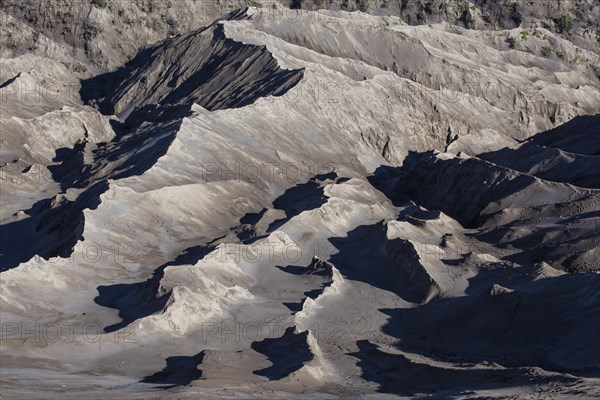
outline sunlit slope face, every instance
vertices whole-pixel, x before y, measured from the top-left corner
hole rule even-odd
[[[166,397],[211,396],[219,390],[241,398],[252,392],[326,396],[398,394],[410,397],[419,393],[459,396],[469,391],[488,397],[490,388],[519,395],[564,385],[593,395],[597,332],[591,325],[599,305],[593,292],[598,283],[598,184],[593,173],[598,165],[599,83],[584,67],[502,47],[499,32],[469,32],[445,25],[411,27],[396,19],[359,14],[252,8],[226,16],[210,26],[157,43],[114,72],[81,80],[76,100],[40,103],[25,111],[18,99],[8,96],[1,120],[7,133],[3,185],[1,301],[4,322],[2,347],[11,393],[23,394],[41,375],[45,391],[58,380],[82,387],[85,393],[144,396],[159,386]],[[67,73],[51,60],[43,72],[27,72],[3,86],[4,94],[23,78]],[[2,60],[14,71],[37,64],[42,57]],[[71,135],[47,135],[32,148],[31,135],[48,132],[51,125]],[[47,326],[59,326],[59,339],[49,336]],[[42,185],[32,173],[48,170]],[[576,52],[574,44],[561,39],[561,45]],[[591,61],[598,55],[578,50]]]

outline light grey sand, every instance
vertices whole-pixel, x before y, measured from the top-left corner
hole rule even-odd
[[[77,74],[61,63],[66,49],[49,38],[47,51],[2,59],[2,270],[2,397],[57,398],[319,398],[435,395],[441,398],[548,398],[597,398],[599,357],[598,234],[600,205],[597,179],[600,84],[589,68],[599,56],[547,31],[568,54],[579,54],[587,63],[571,63],[506,48],[504,31],[468,31],[448,25],[408,26],[396,18],[355,13],[249,8],[203,29],[158,43],[120,70],[100,77]],[[31,84],[44,91],[37,102],[21,95]],[[57,97],[49,94],[59,81]]]

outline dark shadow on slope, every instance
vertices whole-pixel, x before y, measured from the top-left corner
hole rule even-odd
[[[357,366],[361,368],[362,372],[361,376],[365,379],[379,384],[378,391],[384,393],[392,393],[405,396],[413,396],[443,399],[464,395],[472,390],[490,390],[518,386],[541,385],[547,385],[549,380],[563,384],[576,382],[578,378],[568,377],[556,377],[550,378],[532,374],[525,370],[516,369],[498,370],[481,368],[477,369],[452,369],[435,366],[410,360],[404,355],[384,352],[374,344],[366,340],[359,340],[357,344],[359,351],[348,354],[359,359]]]
[[[0,238],[2,249],[0,267],[2,271],[13,268],[37,255],[47,258],[56,256],[69,257],[73,248],[82,235],[84,228],[83,209],[96,209],[100,202],[100,197],[108,188],[107,178],[118,179],[141,174],[150,168],[167,151],[179,128],[183,117],[192,114],[189,110],[184,114],[180,108],[180,113],[175,115],[176,119],[167,122],[162,126],[149,125],[138,130],[130,129],[126,126],[115,121],[110,121],[116,134],[112,142],[100,144],[95,149],[91,143],[84,140],[76,142],[71,149],[63,148],[57,150],[54,161],[61,164],[49,166],[53,179],[60,184],[63,194],[70,188],[86,188],[75,201],[66,200],[62,193],[53,198],[42,200],[25,212],[31,217],[12,223],[0,225]],[[114,171],[104,172],[105,168],[113,162],[119,163]],[[84,159],[92,157],[93,163],[86,163]],[[155,120],[166,114],[156,113]]]
[[[600,188],[600,156],[594,156],[566,153],[559,149],[541,146],[534,141],[530,141],[515,149],[506,148],[493,152],[481,154],[477,157],[504,167],[510,168],[552,182],[566,183],[585,188]],[[600,135],[596,140],[600,141]]]
[[[72,187],[79,187],[74,184],[80,177],[85,168],[85,163],[84,159],[85,155],[91,153],[90,148],[91,144],[85,140],[79,140],[74,144],[72,148],[61,148],[56,150],[56,155],[52,161],[60,163],[60,164],[49,165],[48,168],[54,181],[59,183],[62,192],[64,193],[68,189]]]
[[[172,119],[161,120],[161,124],[148,123],[136,128],[129,128],[125,125],[111,120],[114,129],[120,133],[108,143],[103,143],[92,149],[91,143],[77,143],[70,152],[61,152],[61,164],[49,168],[53,175],[53,179],[60,182],[63,190],[70,188],[83,188],[95,181],[102,179],[119,179],[141,175],[155,164],[159,158],[166,154],[171,144],[174,140],[184,117],[191,115],[191,111],[174,115]],[[92,158],[94,162],[86,163],[84,158]]]
[[[322,277],[332,278],[333,274],[332,265],[326,261],[324,261],[314,256],[310,263],[307,267],[301,266],[278,266],[279,269],[283,271],[294,275],[301,276],[311,275],[312,276],[324,276]]]
[[[272,222],[267,229],[267,233],[272,232],[287,222],[294,217],[305,211],[316,209],[320,207],[327,202],[327,197],[324,193],[323,182],[327,180],[337,178],[335,171],[327,174],[316,175],[307,182],[299,184],[286,190],[281,196],[274,200],[273,204],[274,208],[282,210],[286,213],[286,217]]]
[[[240,241],[244,242],[252,239],[256,237],[256,231],[255,226],[262,218],[268,209],[264,208],[260,212],[256,213],[248,213],[243,216],[239,221],[239,225],[235,229],[236,235]]]
[[[553,148],[572,153],[591,156],[600,156],[600,114],[590,116],[578,116],[574,118],[566,123],[545,132],[538,133],[528,140],[540,145]]]
[[[167,39],[153,46],[140,50],[135,57],[116,70],[87,79],[81,81],[80,97],[84,103],[94,106],[102,113],[106,115],[116,114],[113,101],[111,101],[117,93],[122,93],[124,89],[131,85],[130,80],[141,81],[146,84],[147,78],[143,77],[145,71],[151,68],[156,57],[174,42],[181,40],[182,36],[191,37],[198,35],[213,28],[214,24],[212,24],[183,35],[178,35],[174,38]],[[239,19],[241,12],[237,10],[219,19],[232,20]],[[175,86],[170,82],[169,87]]]
[[[493,225],[486,229],[470,235],[478,240],[492,244],[497,247],[502,248],[510,247],[519,251],[503,258],[506,260],[524,265],[530,265],[543,261],[557,268],[572,272],[584,272],[600,269],[598,258],[591,255],[598,243],[600,220],[600,211],[598,207],[597,194],[593,194],[589,198],[585,198],[581,201],[570,201],[562,203],[546,204],[528,208],[527,216],[519,218],[508,223]],[[591,211],[581,212],[586,209]]]
[[[292,313],[292,315],[296,313],[301,311],[307,298],[314,300],[322,294],[323,294],[324,290],[332,284],[332,281],[325,281],[319,288],[303,292],[304,297],[298,302],[284,302],[283,305],[287,307]]]
[[[313,359],[314,356],[310,350],[307,340],[308,332],[294,333],[294,327],[287,328],[282,336],[278,338],[268,338],[251,344],[252,349],[266,356],[273,365],[263,369],[254,371],[254,374],[266,377],[270,380],[276,380],[281,379],[300,369],[305,363]]]
[[[301,311],[304,304],[307,298],[315,299],[323,293],[325,289],[333,284],[333,270],[331,264],[314,256],[311,262],[308,266],[277,266],[280,270],[300,277],[305,276],[322,277],[322,280],[318,288],[303,292],[304,296],[299,302],[293,303],[289,302],[283,303],[293,313]]]
[[[170,291],[158,297],[160,282],[164,275],[165,267],[189,264],[195,264],[217,247],[213,243],[222,238],[218,238],[204,245],[196,246],[187,249],[173,261],[165,263],[156,269],[151,278],[145,281],[128,284],[117,284],[106,286],[98,286],[97,290],[99,294],[94,300],[100,306],[119,310],[119,316],[123,321],[103,328],[108,333],[122,329],[139,319],[155,314],[163,310],[171,296]]]
[[[108,333],[117,331],[126,327],[138,319],[157,313],[164,309],[171,295],[170,291],[160,296],[157,295],[161,279],[164,277],[165,264],[154,271],[153,276],[146,281],[127,284],[118,284],[107,286],[99,286],[97,289],[99,295],[94,298],[95,303],[101,306],[119,310],[119,316],[122,320],[121,322],[105,327],[104,331]]]
[[[83,210],[97,208],[100,203],[100,197],[108,188],[108,179],[117,179],[140,175],[153,166],[159,158],[165,154],[176,135],[182,120],[177,119],[160,126],[151,124],[134,131],[120,134],[112,141],[102,145],[93,151],[89,149],[90,143],[81,141],[75,144],[72,149],[58,149],[56,160],[60,160],[61,164],[49,167],[55,181],[59,182],[64,193],[70,188],[86,189],[73,201],[67,200],[62,193],[50,199],[41,200],[24,213],[31,217],[11,223],[0,225],[0,238],[2,249],[0,261],[1,271],[13,268],[37,255],[47,258],[56,256],[69,257],[77,241],[81,239],[84,228]],[[86,165],[84,161],[86,156],[94,157],[94,162]],[[114,169],[107,167],[112,163],[116,165]]]
[[[0,236],[3,240],[2,270],[12,268],[38,254],[47,257],[55,255],[67,256],[83,231],[83,209],[97,207],[100,196],[107,187],[105,179],[118,179],[142,174],[154,165],[159,158],[165,154],[174,139],[183,119],[191,114],[191,104],[197,102],[212,110],[246,105],[263,96],[281,95],[301,79],[302,71],[280,70],[277,62],[265,48],[238,43],[225,37],[222,27],[215,25],[203,46],[214,51],[186,81],[174,86],[168,84],[162,98],[153,98],[146,102],[136,104],[135,110],[128,106],[128,117],[123,124],[113,123],[116,135],[112,141],[95,147],[89,142],[83,141],[76,143],[72,149],[58,149],[56,160],[62,164],[50,168],[54,179],[59,182],[64,193],[68,188],[84,188],[92,185],[74,202],[64,202],[46,211],[50,204],[55,203],[55,199],[45,199],[28,211],[32,218],[0,226]],[[158,50],[168,50],[169,46],[179,43],[179,51],[186,52],[185,40],[191,40],[203,30],[188,35],[181,45],[180,39],[171,39],[156,47],[141,51],[136,58],[118,71],[82,81],[81,96],[85,103],[98,105],[103,113],[114,113],[114,104],[131,84],[146,80],[147,67],[160,62]],[[263,69],[257,69],[254,74],[238,74],[237,68],[241,68],[241,63],[233,63],[235,68],[223,67],[236,56],[238,60],[262,60]],[[229,82],[228,87],[221,87],[223,75],[242,76],[241,81]],[[231,19],[243,18],[243,11],[230,14]],[[64,233],[64,238],[56,238],[58,233]],[[53,221],[54,216],[60,219]]]
[[[62,193],[50,199],[40,200],[25,212],[29,217],[10,223],[0,225],[0,272],[16,267],[21,263],[29,261],[36,255],[46,259],[57,256],[67,258],[71,255],[72,251],[78,240],[82,238],[84,226],[84,220],[83,209],[96,209],[100,203],[99,197],[108,187],[107,181],[100,181],[87,189],[73,201],[66,199]]]
[[[246,105],[263,96],[281,95],[301,79],[302,71],[281,70],[272,55],[263,47],[245,45],[226,38],[221,26],[214,25],[210,34],[202,44],[208,50],[213,51],[187,80],[176,85],[167,84],[161,97],[152,97],[136,103],[135,107],[127,106],[127,117],[124,123],[113,123],[116,135],[111,142],[96,146],[85,141],[77,142],[72,149],[58,149],[57,158],[62,164],[50,168],[54,179],[61,184],[61,189],[65,191],[70,188],[84,188],[106,179],[119,179],[142,174],[154,165],[159,158],[164,155],[175,138],[183,119],[191,114],[191,104],[197,102],[210,109],[221,109]],[[117,71],[82,81],[81,96],[86,103],[98,105],[103,113],[113,113],[116,102],[136,83],[147,80],[148,68],[162,62],[160,50],[170,51],[170,46],[179,46],[174,50],[187,53],[186,40],[193,40],[205,30],[200,31],[169,40],[153,48],[144,50],[131,62]],[[2,263],[4,268],[11,268],[39,253],[45,256],[58,254],[65,255],[64,248],[70,246],[62,240],[59,248],[51,245],[54,237],[40,237],[31,245],[26,244],[23,250],[8,240],[5,245],[6,251]],[[82,209],[96,207],[102,191],[88,189],[85,196],[76,202],[78,207],[62,207],[54,213],[67,221],[82,221]],[[16,237],[32,231],[31,226],[38,225],[40,221],[34,220],[5,225],[1,229],[3,237]],[[263,67],[250,74],[237,73],[242,63],[233,63],[234,59],[240,61],[246,60],[261,61]],[[240,79],[221,87],[226,74]],[[243,12],[230,14],[231,19],[243,18]],[[45,217],[43,222],[50,224],[55,223]],[[79,227],[72,232],[83,232],[83,226]],[[75,244],[78,237],[69,241],[70,245]],[[67,211],[74,211],[75,215],[68,215]],[[225,67],[228,62],[236,66]],[[52,200],[45,200],[44,206]]]
[[[408,353],[419,354],[438,361],[462,364],[493,362],[508,368],[537,367],[552,371],[582,376],[592,376],[600,371],[600,324],[595,323],[600,297],[596,295],[590,296],[600,284],[600,278],[595,274],[570,274],[535,280],[535,271],[529,270],[530,274],[504,269],[496,280],[507,287],[492,286],[492,272],[471,278],[469,296],[440,299],[416,308],[386,309],[379,310],[390,317],[387,324],[383,328],[383,332],[398,339],[397,348]]]
[[[302,310],[306,297],[305,298],[298,302],[284,302],[283,305],[287,307],[292,313],[292,315]]]
[[[475,158],[463,159],[457,157],[449,159],[438,159],[433,151],[423,153],[409,152],[401,168],[394,168],[382,165],[374,173],[370,180],[375,186],[393,201],[395,205],[406,205],[409,200],[430,210],[439,210],[455,219],[465,227],[471,228],[481,225],[485,219],[480,218],[480,213],[491,203],[511,195],[525,188],[534,182],[534,178]]]
[[[154,105],[171,106],[199,104],[209,110],[214,110],[241,107],[252,103],[261,97],[282,95],[299,82],[303,75],[303,70],[285,70],[280,68],[278,62],[264,46],[249,45],[227,38],[222,25],[216,22],[207,27],[169,39],[141,52],[131,61],[116,71],[82,81],[81,96],[85,103],[94,104],[105,114],[115,114],[130,124],[145,118]],[[233,12],[219,20],[232,20],[247,18],[244,10]]]
[[[71,254],[65,248],[74,245],[80,236],[74,239],[72,232],[83,233],[82,209],[96,207],[103,191],[96,190],[101,181],[108,179],[119,179],[142,174],[154,165],[159,158],[164,155],[175,138],[183,119],[191,114],[191,104],[197,103],[211,110],[239,107],[249,104],[264,96],[280,96],[299,82],[303,75],[303,70],[283,70],[265,47],[248,45],[226,38],[222,25],[214,24],[209,27],[165,41],[158,45],[140,52],[136,58],[115,72],[94,77],[81,82],[80,96],[85,103],[97,106],[105,114],[119,113],[123,118],[123,123],[113,123],[116,135],[113,141],[96,146],[86,141],[77,142],[72,149],[58,149],[57,157],[61,165],[50,167],[53,177],[65,192],[70,188],[84,188],[92,186],[75,206],[62,206],[52,213],[60,216],[61,221],[50,221],[46,212],[43,218],[33,215],[34,220],[4,225],[0,229],[2,237],[29,237],[34,232],[36,240],[28,240],[22,245],[13,241],[4,242],[3,269],[11,268],[37,254],[46,256],[59,254],[63,256]],[[55,231],[66,223],[62,221],[76,221],[77,226],[67,233],[69,240],[61,239],[58,245],[53,235],[44,236],[40,232]],[[231,19],[246,18],[245,11],[236,11],[225,18]],[[165,74],[155,74],[157,68],[164,69],[163,61],[170,65]],[[36,207],[47,207],[53,200],[49,198]],[[33,232],[41,223],[49,226]],[[187,57],[181,65],[175,64],[183,57]],[[256,66],[250,72],[247,66]]]
[[[329,261],[345,276],[350,279],[363,282],[381,289],[393,292],[408,302],[419,303],[427,300],[438,289],[436,284],[421,264],[419,254],[413,245],[408,241],[400,239],[388,240],[387,235],[387,229],[385,223],[381,222],[376,224],[360,226],[349,232],[346,237],[330,238],[329,242],[340,251],[332,256]]]
[[[133,176],[141,175],[149,169],[157,162],[159,158],[166,154],[171,144],[174,140],[182,122],[182,119],[175,119],[161,126],[152,125],[139,129],[134,133],[123,136],[120,141],[110,146],[106,146],[97,156],[95,164],[89,168],[94,177],[106,175],[102,172],[102,168],[113,162],[118,163],[118,165],[110,174],[110,179],[121,179]]]
[[[428,210],[421,207],[417,205],[412,200],[409,204],[404,206],[407,207],[399,212],[398,216],[399,220],[421,221],[434,220],[440,218],[441,212],[437,210]]]
[[[561,225],[565,230],[567,225],[557,224],[558,226],[546,229],[542,229],[519,241],[519,245],[523,245],[522,252],[514,254],[504,257],[505,260],[525,265],[530,264],[534,264],[543,261],[557,269],[572,273],[579,272],[598,272],[600,269],[600,259],[595,255],[590,255],[589,253],[595,252],[600,242],[600,231],[597,230],[600,225],[600,221],[595,223],[595,232],[580,236],[575,235],[568,240],[546,243],[538,241],[545,235],[553,235],[561,230]],[[538,242],[537,246],[531,243]]]
[[[12,78],[7,79],[7,80],[0,84],[0,89],[4,88],[8,86],[13,83],[16,79],[20,77],[21,73],[19,72],[17,75]]]
[[[397,207],[405,205],[411,201],[410,197],[401,190],[400,184],[401,180],[405,174],[401,168],[384,165],[381,165],[374,171],[373,175],[368,176],[367,178],[371,185],[383,193],[391,200],[393,205]]]
[[[205,355],[204,351],[203,351],[193,356],[174,356],[166,358],[166,365],[164,369],[144,378],[140,382],[145,383],[159,384],[158,388],[163,389],[170,389],[179,386],[189,385],[193,381],[202,378],[202,372],[198,367],[202,362]]]
[[[143,67],[142,60],[148,60],[157,48],[151,47],[139,51],[134,58],[115,71],[102,74],[86,79],[80,80],[80,89],[79,94],[81,99],[84,104],[92,106],[99,110],[103,115],[114,115],[114,107],[112,103],[105,98],[111,90],[113,90],[127,80],[132,70]]]

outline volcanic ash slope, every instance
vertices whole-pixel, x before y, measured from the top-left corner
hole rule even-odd
[[[2,341],[3,394],[18,396],[46,393],[50,397],[144,397],[157,387],[168,388],[163,397],[210,396],[314,397],[436,394],[443,397],[536,397],[539,391],[567,399],[573,394],[596,397],[599,352],[598,239],[600,205],[597,176],[600,115],[600,83],[587,64],[573,64],[507,48],[500,32],[468,32],[448,25],[408,26],[396,18],[354,13],[251,8],[230,14],[204,28],[171,38],[144,50],[120,69],[80,81],[80,99],[56,98],[26,110],[10,95],[2,115],[4,188],[2,207],[2,319],[9,324]],[[43,73],[30,56],[1,61],[15,73],[0,90],[40,74],[69,74],[53,61]],[[598,63],[598,55],[553,36],[567,52],[579,53],[588,63]],[[74,327],[68,336],[30,335],[47,326]],[[49,171],[42,185],[31,176],[36,170]]]

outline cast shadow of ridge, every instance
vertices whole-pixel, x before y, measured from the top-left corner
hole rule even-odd
[[[256,238],[256,224],[259,223],[267,211],[267,208],[263,208],[257,213],[247,213],[239,220],[239,224],[234,230],[235,234],[241,242],[250,241]]]
[[[217,238],[205,245],[195,246],[187,249],[173,261],[167,262],[156,269],[151,278],[145,281],[128,284],[117,284],[97,287],[98,296],[93,299],[100,306],[119,310],[119,316],[123,321],[103,328],[107,333],[114,332],[124,328],[137,320],[154,314],[163,310],[171,296],[170,291],[157,297],[161,281],[166,267],[189,264],[195,264],[217,247],[213,243],[222,238]]]
[[[426,301],[437,289],[437,285],[422,265],[416,248],[409,241],[401,239],[387,239],[387,226],[382,221],[376,224],[360,226],[348,232],[346,237],[336,237],[327,239],[339,252],[331,256],[329,261],[347,278],[366,283],[373,286],[396,294],[406,301],[413,303],[420,303]]]
[[[266,377],[270,380],[277,380],[285,377],[298,370],[307,362],[313,359],[314,356],[310,350],[307,340],[308,336],[308,331],[298,333],[294,333],[294,327],[287,328],[282,336],[278,338],[268,338],[251,344],[252,349],[266,356],[273,365],[263,369],[254,371],[254,374]]]
[[[383,166],[379,167],[370,180],[373,185],[380,190],[398,206],[411,201],[429,210],[439,210],[456,220],[465,228],[477,228],[486,221],[481,214],[490,203],[499,201],[535,183],[535,177],[523,174],[515,174],[511,170],[474,157],[465,159],[459,157],[449,158],[439,158],[434,151],[418,152],[410,151],[404,161],[402,167],[394,168]]]
[[[577,186],[587,188],[600,188],[600,136],[600,115],[575,117],[570,121],[551,130],[539,133],[531,137],[519,146],[515,148],[506,147],[495,151],[479,154],[478,157],[484,160],[552,182],[568,183]]]
[[[565,123],[547,131],[538,133],[527,140],[543,146],[555,148],[571,153],[582,155],[595,156],[600,156],[600,114],[594,115],[578,116]]]
[[[267,229],[267,233],[272,232],[287,222],[294,217],[301,214],[302,212],[317,209],[327,202],[328,197],[324,194],[324,190],[322,183],[327,180],[335,180],[338,178],[336,173],[332,171],[331,173],[316,175],[307,182],[298,184],[288,189],[281,195],[273,201],[273,207],[284,211],[286,216],[278,220],[272,222]]]
[[[164,369],[142,379],[140,383],[149,383],[161,385],[157,387],[165,390],[180,386],[188,385],[195,380],[202,379],[202,371],[198,367],[202,362],[205,355],[204,350],[194,356],[174,356],[166,358],[166,365]]]
[[[575,274],[567,274],[535,281],[535,275],[512,279],[515,273],[508,270],[505,281],[512,289],[490,284],[498,280],[489,275],[483,283],[480,276],[470,277],[470,296],[443,298],[415,308],[379,309],[390,318],[381,331],[398,339],[391,350],[387,350],[365,340],[357,342],[358,352],[350,354],[358,359],[363,378],[380,384],[379,391],[411,395],[418,393],[443,393],[449,397],[461,390],[492,389],[506,387],[537,385],[549,380],[560,383],[574,383],[582,377],[597,377],[599,372],[597,361],[600,356],[597,337],[600,333],[600,326],[591,326],[589,320],[597,309],[600,298],[591,299],[580,294],[592,292],[600,280],[597,274],[589,273],[585,277]],[[552,373],[538,374],[535,368]],[[584,316],[573,319],[573,314]]]
[[[357,365],[361,370],[361,376],[366,380],[380,384],[377,391],[381,393],[391,393],[406,396],[422,396],[431,399],[443,399],[454,398],[474,390],[491,390],[519,386],[531,386],[543,384],[548,384],[549,380],[558,384],[572,384],[578,380],[574,377],[556,376],[552,377],[528,374],[518,369],[501,370],[489,368],[473,369],[447,368],[413,360],[402,354],[388,353],[367,340],[360,340],[356,343],[359,351],[348,354],[358,359]]]
[[[16,267],[20,264],[28,261],[37,255],[46,259],[53,257],[68,258],[72,253],[74,247],[83,234],[85,221],[83,213],[84,209],[96,209],[100,203],[99,197],[108,187],[108,182],[100,181],[89,187],[73,201],[60,194],[52,198],[40,200],[24,213],[29,217],[10,223],[0,225],[0,271],[5,271]]]
[[[276,266],[281,270],[287,273],[295,275],[299,277],[303,277],[311,279],[316,287],[313,289],[303,292],[304,297],[298,302],[285,302],[283,303],[293,314],[302,310],[305,301],[309,298],[314,300],[322,294],[325,290],[325,289],[333,284],[333,269],[331,264],[316,257],[313,258],[308,266],[297,266],[293,265],[283,266]]]

